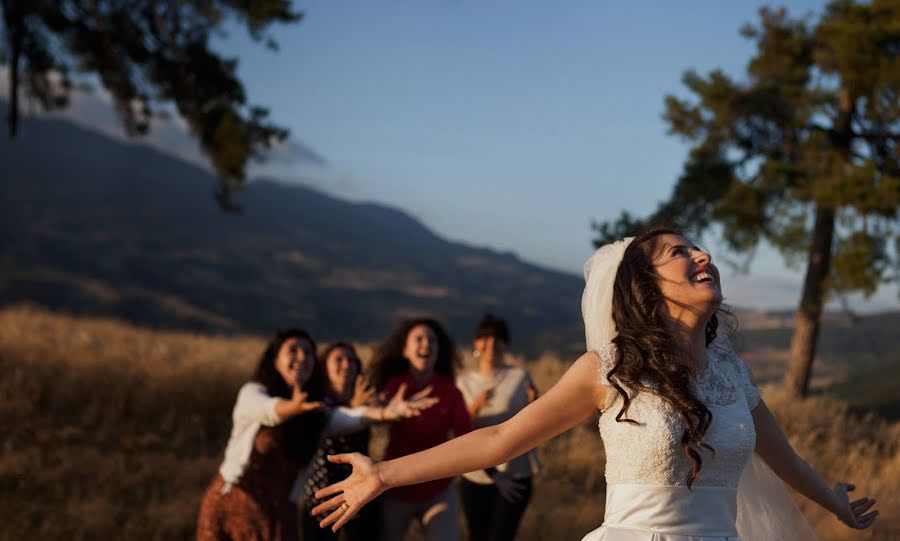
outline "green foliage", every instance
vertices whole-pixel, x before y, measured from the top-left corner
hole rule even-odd
[[[629,235],[644,226],[644,221],[638,217],[632,215],[624,210],[622,214],[615,222],[608,222],[600,223],[596,222],[592,223],[592,228],[596,231],[597,235],[594,241],[595,247],[599,247],[605,244],[610,243]]]
[[[761,239],[773,244],[791,263],[809,257],[813,217],[818,208],[837,215],[828,288],[835,290],[858,290],[871,295],[896,267],[900,197],[900,4],[892,0],[874,0],[866,4],[840,0],[830,3],[818,21],[791,19],[784,9],[762,8],[758,25],[746,25],[740,32],[756,44],[756,53],[746,66],[745,80],[737,81],[717,69],[704,76],[689,70],[682,79],[691,96],[687,99],[667,95],[665,116],[670,132],[692,143],[690,155],[669,199],[647,218],[636,218],[626,213],[616,221],[594,225],[600,244],[613,238],[603,234],[627,234],[647,223],[675,224],[700,237],[713,228],[734,252],[752,254]]]
[[[221,180],[217,199],[225,209],[235,209],[229,194],[243,187],[247,162],[286,137],[288,131],[267,121],[268,110],[248,105],[244,88],[236,73],[237,60],[221,56],[209,47],[209,38],[231,19],[244,25],[252,38],[273,49],[278,45],[266,32],[272,24],[297,22],[302,14],[292,9],[290,0],[147,0],[139,2],[123,0],[2,0],[3,24],[0,60],[9,67],[11,80],[9,126],[10,136],[15,135],[18,116],[18,93],[23,92],[46,110],[67,107],[74,84],[72,73],[94,74],[110,95],[129,135],[146,134],[154,115],[162,115],[164,106],[171,104],[186,123]]]

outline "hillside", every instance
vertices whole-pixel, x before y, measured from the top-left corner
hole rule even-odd
[[[512,255],[444,240],[403,211],[382,205],[344,201],[306,187],[267,180],[253,181],[239,198],[243,214],[222,214],[211,197],[216,180],[205,170],[142,145],[126,143],[60,120],[29,119],[17,140],[0,139],[0,305],[29,302],[76,315],[110,316],[148,327],[230,334],[269,334],[273,329],[290,325],[304,326],[322,341],[352,337],[363,342],[382,339],[399,318],[428,314],[443,320],[463,346],[480,314],[491,310],[511,320],[514,351],[535,356],[546,350],[568,359],[580,353],[584,342],[579,309],[582,278],[541,268]],[[884,378],[900,360],[900,311],[849,319],[833,315],[826,316],[815,373],[817,389],[860,379],[879,386],[864,396],[879,395],[879,405],[897,396],[897,378]],[[762,381],[775,381],[782,376],[793,322],[789,313],[740,312],[737,343]]]
[[[239,198],[243,214],[221,214],[211,197],[216,180],[204,170],[144,146],[125,143],[60,120],[29,119],[17,140],[0,139],[0,270],[0,304],[28,301],[75,314],[113,316],[144,325],[218,332],[268,332],[287,325],[300,325],[326,340],[350,336],[367,341],[382,338],[399,318],[427,313],[441,319],[459,339],[467,339],[478,317],[489,309],[505,316],[511,323],[516,347],[522,351],[573,350],[582,339],[579,312],[581,278],[531,265],[512,255],[446,241],[404,212],[380,205],[344,201],[305,187],[268,180],[253,181]]]

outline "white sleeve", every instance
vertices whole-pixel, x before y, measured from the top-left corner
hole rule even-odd
[[[346,407],[339,407],[335,408],[331,411],[323,433],[323,437],[338,436],[356,432],[365,428],[371,424],[371,421],[363,416],[366,406],[352,408]]]
[[[609,343],[594,352],[598,355],[597,367],[598,375],[598,383],[606,388],[606,397],[601,409],[603,411],[610,407],[615,400],[618,394],[617,390],[611,385],[608,377],[609,373],[615,365],[616,361],[616,345]]]
[[[269,427],[279,425],[282,421],[274,409],[279,398],[270,396],[263,385],[255,382],[248,382],[240,388],[233,413],[234,420],[253,421]]]

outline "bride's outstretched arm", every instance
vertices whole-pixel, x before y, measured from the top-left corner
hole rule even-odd
[[[774,416],[762,400],[752,412],[757,435],[756,452],[783,481],[808,498],[814,501],[835,515],[843,522],[853,528],[863,529],[872,525],[878,514],[877,510],[869,512],[876,500],[864,497],[851,502],[847,494],[856,487],[847,483],[839,483],[832,489],[811,466],[796,453],[779,426]]]
[[[330,461],[351,464],[354,470],[347,479],[318,491],[316,498],[334,497],[313,509],[313,515],[334,510],[320,525],[324,527],[332,524],[335,531],[355,515],[362,506],[384,491],[392,487],[419,483],[435,479],[450,477],[504,463],[580,423],[597,410],[605,391],[599,384],[597,355],[593,353],[586,353],[571,366],[555,386],[512,418],[504,423],[474,431],[430,449],[393,460],[378,463],[358,453],[329,457]]]

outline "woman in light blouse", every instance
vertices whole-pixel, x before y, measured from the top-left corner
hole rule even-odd
[[[487,313],[481,320],[474,331],[473,354],[478,361],[478,368],[458,375],[457,385],[464,397],[475,428],[481,428],[502,423],[512,417],[537,397],[537,391],[528,372],[522,368],[505,364],[505,355],[510,343],[510,334],[506,321]],[[533,475],[538,472],[540,466],[536,452],[533,450],[499,466],[464,474],[460,482],[459,489],[471,541],[510,541],[514,539],[520,522],[531,497]]]

